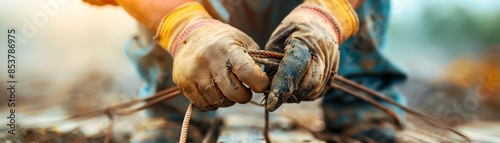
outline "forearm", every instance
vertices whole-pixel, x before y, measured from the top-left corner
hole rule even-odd
[[[147,26],[151,31],[156,31],[163,17],[172,11],[177,7],[185,3],[189,2],[193,2],[196,0],[171,0],[167,1],[159,0],[116,0],[118,4],[122,7],[137,20],[141,23]]]

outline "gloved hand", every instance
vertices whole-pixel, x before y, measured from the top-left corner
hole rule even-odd
[[[304,100],[313,100],[322,96],[326,91],[332,76],[338,70],[339,56],[339,47],[340,43],[356,33],[358,28],[359,23],[355,12],[351,7],[346,0],[307,0],[297,7],[284,19],[271,36],[266,46],[266,50],[283,53],[285,54],[271,83],[271,91],[267,98],[267,111],[275,111],[283,102],[298,103]]]
[[[252,96],[250,89],[257,92],[262,92],[269,86],[269,79],[264,71],[262,71],[259,65],[254,62],[247,52],[249,50],[255,50],[259,49],[258,45],[248,36],[241,31],[219,21],[212,19],[211,17],[199,3],[188,3],[178,7],[164,18],[158,29],[156,40],[171,54],[174,59],[173,64],[173,80],[189,100],[199,109],[203,111],[215,110],[219,107],[225,107],[233,105],[235,102],[240,103],[245,103],[249,102]]]
[[[99,6],[108,5],[116,5],[114,6],[118,5],[116,1],[114,0],[82,0],[85,2],[90,4]]]

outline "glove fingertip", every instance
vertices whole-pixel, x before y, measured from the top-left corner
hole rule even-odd
[[[270,112],[274,111],[280,107],[283,103],[283,102],[280,97],[279,99],[279,94],[276,94],[273,92],[269,94],[266,99],[266,110],[268,111],[272,111]]]
[[[308,47],[303,44],[297,40],[291,40],[290,44],[286,45],[285,50],[285,55],[281,62],[279,67],[272,81],[271,92],[267,99],[269,103],[267,108],[271,111],[275,110],[284,102],[282,101],[287,101],[298,88],[300,83],[305,75],[310,64],[311,55]]]

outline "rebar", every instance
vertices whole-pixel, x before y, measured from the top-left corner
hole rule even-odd
[[[366,96],[356,92],[353,90],[342,86],[336,83],[333,83],[329,86],[331,87],[348,93],[371,104],[377,108],[383,111],[389,115],[393,119],[395,124],[397,128],[401,130],[402,129],[402,125],[400,120],[398,116],[391,110],[382,105],[376,101]]]
[[[384,95],[340,76],[334,75],[333,79],[334,79],[330,86],[335,89],[341,90],[347,93],[371,104],[377,108],[389,114],[394,120],[397,127],[401,128],[401,124],[400,120],[393,111],[381,105],[381,104],[374,100],[357,91],[358,90],[365,93],[369,96],[381,99],[391,104],[396,106],[430,124],[444,128],[462,137],[467,143],[472,141],[464,134],[450,127],[446,124],[438,120],[400,104]],[[152,106],[158,103],[169,99],[181,93],[178,87],[171,87],[158,92],[153,96],[143,99],[134,100],[114,106],[109,107],[101,110],[93,111],[88,113],[76,115],[67,119],[85,119],[106,114],[111,121],[114,117],[110,114],[124,115],[128,115]],[[279,66],[279,60],[283,58],[284,54],[260,50],[247,51],[248,53],[254,59],[256,63],[262,64],[275,69]],[[186,112],[181,131],[180,140],[181,143],[185,143],[187,138],[189,123],[192,114],[193,104],[190,103]],[[269,113],[266,109],[265,114],[265,118],[264,137],[265,141],[269,143],[271,142],[269,132]],[[146,104],[137,108],[129,110],[126,110],[137,104],[142,102],[146,102]],[[113,121],[110,122],[108,133],[112,133]],[[261,106],[261,104],[250,102],[253,104]],[[333,83],[335,82],[339,82],[343,84]],[[105,139],[106,143],[110,139]],[[50,140],[43,140],[48,141]]]
[[[110,143],[113,136],[114,120],[113,114],[110,112],[106,112],[106,114],[109,120],[108,130],[106,132],[105,137],[103,143]]]
[[[284,55],[280,53],[267,51],[263,50],[250,50],[252,51],[248,51],[248,54],[253,57],[262,58],[266,58],[270,59],[268,58],[277,59],[281,59],[285,56]]]
[[[372,96],[383,100],[396,106],[413,115],[420,119],[429,124],[435,125],[448,130],[456,134],[464,139],[464,141],[468,142],[472,142],[471,139],[464,134],[450,127],[445,123],[443,122],[418,111],[407,107],[398,103],[392,99],[378,92],[372,90],[354,82],[347,79],[339,76],[335,76],[334,79],[341,82],[349,85],[357,89],[367,93]]]

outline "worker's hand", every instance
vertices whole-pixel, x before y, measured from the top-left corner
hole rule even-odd
[[[203,111],[215,110],[219,107],[225,107],[233,105],[235,102],[240,103],[245,103],[249,102],[252,96],[251,90],[258,92],[262,92],[269,86],[269,79],[266,74],[252,59],[246,51],[259,49],[258,45],[247,35],[231,26],[212,19],[199,3],[188,3],[178,8],[164,18],[158,32],[157,39],[162,46],[174,57],[173,70],[173,80],[189,100],[199,109]]]
[[[114,6],[118,5],[116,1],[114,0],[82,0],[85,2],[90,4],[99,6],[110,5],[116,5]]]
[[[331,76],[335,74],[337,70],[339,61],[339,46],[341,42],[356,33],[358,26],[358,21],[357,16],[349,4],[344,0],[327,1],[319,0],[307,0],[291,12],[281,23],[273,33],[266,46],[266,50],[283,53],[285,55],[281,62],[273,79],[271,85],[271,90],[267,100],[266,110],[273,111],[285,102],[298,103],[304,100],[313,100],[322,96],[328,87]]]

